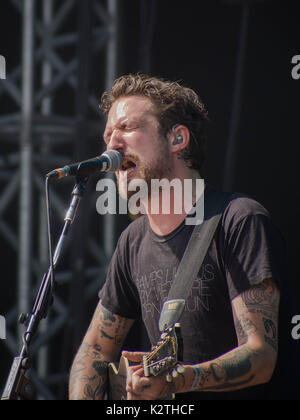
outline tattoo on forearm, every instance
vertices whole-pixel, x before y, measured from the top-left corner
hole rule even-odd
[[[106,338],[110,340],[114,340],[114,342],[118,345],[122,343],[124,339],[124,330],[126,332],[127,320],[120,317],[114,315],[102,306],[101,308],[99,318],[100,322],[98,327],[100,334],[101,338]],[[109,328],[109,334],[104,328]],[[113,327],[113,333],[111,332]]]
[[[83,400],[88,399],[99,399],[105,390],[106,386],[107,363],[100,360],[102,355],[100,353],[101,349],[99,345],[92,346],[87,343],[83,343],[79,350],[72,367],[70,378],[70,397],[73,399],[79,399]],[[81,388],[77,386],[81,383],[84,385],[82,394],[75,390]],[[90,363],[93,369],[89,369]],[[89,375],[88,372],[92,372]]]
[[[250,358],[251,354],[247,349],[237,349],[233,357],[228,357],[221,359],[219,363],[211,363],[211,369],[215,379],[217,382],[221,381],[226,382],[230,380],[234,380],[240,377],[245,375],[250,372],[252,367]]]
[[[105,391],[106,389],[106,379],[108,363],[99,361],[94,361],[92,365],[95,371],[95,375],[91,377],[85,377],[90,382],[85,385],[84,391],[84,395],[87,399],[92,400],[98,400]]]
[[[240,345],[246,343],[249,336],[253,334],[257,331],[257,328],[253,322],[249,319],[244,316],[236,320],[235,327],[236,327],[236,331]]]
[[[70,395],[72,399],[87,399],[92,400],[101,398],[106,390],[107,382],[107,373],[108,361],[103,358],[101,345],[97,344],[92,345],[84,341],[79,350],[73,363],[70,376]],[[99,332],[99,338],[110,341],[120,345],[123,341],[127,332],[127,320],[113,314],[99,304],[93,318],[89,331],[92,329]]]
[[[99,376],[105,376],[107,372],[108,363],[106,362],[98,361],[94,361],[92,365],[95,370]]]
[[[243,293],[243,299],[245,303],[248,308],[260,306],[258,307],[262,310],[265,310],[273,312],[277,302],[277,294],[275,293],[276,287],[273,280],[266,280],[260,284],[256,286],[251,288]]]
[[[242,387],[249,385],[252,380],[254,379],[254,375],[251,375],[250,377],[242,381],[238,381],[233,383],[228,383],[212,386],[208,386],[200,390],[203,391],[231,391],[239,389]]]
[[[116,317],[109,311],[106,308],[102,307],[101,308],[101,309],[103,317],[103,321],[110,321],[110,323],[108,323],[108,326],[112,326],[110,325],[116,321]]]
[[[245,348],[242,349],[236,349],[233,355],[218,359],[218,362],[212,362],[208,368],[204,369],[201,368],[201,377],[199,381],[198,390],[205,391],[212,391],[233,390],[249,384],[254,378],[254,374],[251,374],[252,366],[251,358],[256,357],[256,352]],[[212,377],[216,383],[220,383],[217,385],[208,385],[211,379]]]
[[[198,366],[194,366],[193,368],[194,374],[194,378],[191,387],[191,391],[194,391],[198,389],[202,375],[202,370]]]
[[[279,295],[274,280],[268,279],[244,292],[241,296],[245,306],[244,311],[240,311],[238,315],[234,315],[235,321],[235,326],[239,345],[242,345],[246,343],[251,335],[262,332],[263,327],[267,333],[265,336],[265,341],[268,342],[275,350],[277,346],[276,342],[277,338],[277,333],[276,331],[278,319],[278,315]],[[254,314],[256,317],[256,321],[250,319]]]
[[[99,328],[101,338],[103,338],[103,337],[108,339],[113,340],[114,337],[113,337],[109,335],[101,328]]]
[[[238,343],[238,347],[231,352],[216,359],[205,366],[201,366],[201,376],[198,381],[198,391],[231,391],[255,384],[260,378],[256,366],[262,366],[261,360],[262,354],[260,350],[253,350],[254,347],[246,344],[251,336],[258,334],[276,351],[277,349],[277,330],[279,295],[276,284],[273,279],[266,279],[261,284],[252,287],[240,295],[239,299],[236,301],[233,314]],[[251,343],[256,342],[251,339]]]
[[[264,335],[265,340],[276,352],[277,350],[277,333],[276,328],[274,322],[270,319],[269,319],[263,317],[263,321],[265,330],[268,335]]]

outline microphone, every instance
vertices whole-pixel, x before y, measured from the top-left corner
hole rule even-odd
[[[66,176],[89,176],[97,172],[114,172],[118,170],[122,165],[123,160],[122,156],[118,151],[114,150],[110,150],[105,152],[101,155],[84,161],[71,164],[54,170],[48,173],[46,177],[59,179]]]

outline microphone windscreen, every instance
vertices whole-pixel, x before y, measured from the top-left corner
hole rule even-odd
[[[115,172],[122,166],[123,160],[122,154],[115,150],[108,150],[102,154],[103,158],[105,155],[109,160],[110,164],[108,170],[110,172]]]

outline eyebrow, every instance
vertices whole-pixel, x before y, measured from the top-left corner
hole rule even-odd
[[[143,115],[138,118],[138,119],[135,117],[132,117],[131,121],[128,116],[123,120],[118,121],[116,125],[115,123],[115,126],[121,125],[125,123],[127,125],[137,124],[139,125],[143,124],[147,122],[147,116],[143,114]],[[107,127],[109,128],[106,128],[103,134],[103,138],[105,142],[105,137],[112,131],[112,127]]]

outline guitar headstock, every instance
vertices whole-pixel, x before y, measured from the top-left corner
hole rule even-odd
[[[169,370],[178,363],[179,360],[182,360],[182,342],[180,328],[180,324],[176,323],[175,325],[163,331],[157,344],[157,345],[152,348],[152,351],[143,357],[143,367],[145,376],[156,376],[161,374]]]

